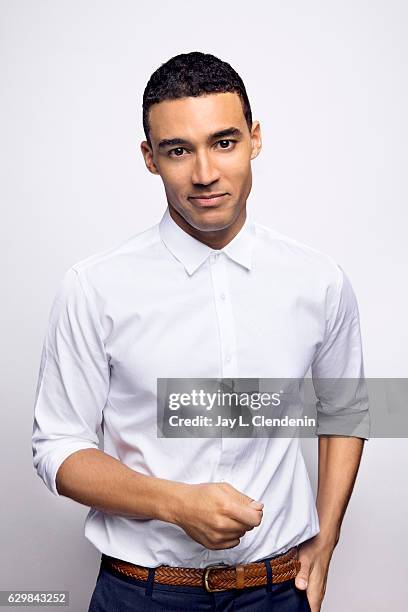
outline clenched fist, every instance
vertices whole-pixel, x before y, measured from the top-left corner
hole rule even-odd
[[[227,483],[222,482],[218,483],[210,483],[190,484],[186,485],[184,501],[178,512],[174,522],[179,526],[193,539],[208,549],[217,550],[232,548],[238,545],[242,536],[247,532],[260,524],[263,516],[263,503],[253,500]]]

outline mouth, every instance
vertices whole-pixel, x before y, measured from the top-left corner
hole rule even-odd
[[[193,203],[202,207],[209,207],[214,206],[221,202],[228,194],[226,192],[221,194],[216,194],[205,196],[191,196],[187,199],[192,200]]]

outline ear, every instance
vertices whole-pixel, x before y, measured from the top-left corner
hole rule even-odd
[[[153,156],[153,152],[151,147],[147,141],[142,141],[140,145],[141,150],[143,155],[146,166],[151,173],[158,175],[159,173],[157,168],[154,162]]]
[[[262,145],[261,130],[259,121],[254,121],[252,125],[251,134],[251,145],[252,149],[250,158],[251,160],[257,157],[260,151],[261,151]]]

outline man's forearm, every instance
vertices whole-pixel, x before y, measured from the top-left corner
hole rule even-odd
[[[149,519],[157,519],[173,523],[177,513],[177,509],[180,505],[187,485],[142,474],[128,467],[116,459],[101,450],[95,449],[85,449],[76,452],[71,455],[63,462],[58,471],[56,481],[58,492],[78,502],[105,512],[132,518]]]
[[[319,538],[334,548],[339,538],[341,525],[354,485],[359,467],[364,444],[364,440],[356,437],[326,436],[321,435],[319,439],[318,484],[318,490],[316,503],[320,526]]]

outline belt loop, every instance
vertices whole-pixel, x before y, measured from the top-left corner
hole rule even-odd
[[[155,567],[151,568],[148,568],[148,576],[147,583],[145,591],[145,596],[150,597],[152,596],[153,588],[154,587]]]
[[[267,592],[272,592],[273,574],[272,568],[271,566],[270,559],[265,559],[264,562],[266,568],[267,576],[267,582],[266,589],[267,587]]]

